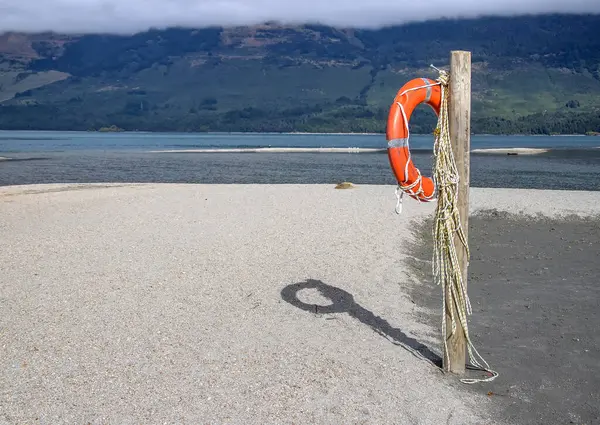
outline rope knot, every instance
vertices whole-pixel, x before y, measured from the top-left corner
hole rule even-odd
[[[443,86],[447,86],[449,85],[450,77],[448,72],[444,70],[439,69],[433,65],[429,65],[434,69],[437,70],[439,74],[439,76],[436,81],[437,81]]]
[[[442,70],[439,70],[440,74],[437,80],[443,86],[448,86],[449,84],[450,77],[448,73],[446,71]]]

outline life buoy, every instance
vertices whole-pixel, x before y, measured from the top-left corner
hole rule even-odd
[[[435,193],[435,183],[431,178],[421,175],[420,171],[412,162],[409,144],[409,121],[414,110],[419,104],[424,103],[430,106],[439,117],[442,93],[439,82],[425,78],[416,78],[406,83],[398,92],[390,109],[386,131],[386,137],[388,144],[388,156],[391,167],[401,189],[411,197],[423,202],[433,201]]]

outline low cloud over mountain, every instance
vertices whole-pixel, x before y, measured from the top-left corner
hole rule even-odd
[[[370,28],[438,18],[473,17],[484,15],[515,15],[545,13],[600,13],[600,1],[596,0],[458,0],[454,1],[432,0],[428,2],[399,0],[392,1],[374,0],[307,0],[296,2],[281,0],[42,0],[1,0],[0,5],[0,32],[12,31],[33,32],[52,31],[64,33],[132,33],[146,30],[152,27],[159,28],[174,26],[195,27],[241,25],[250,25],[268,21],[276,21],[286,24],[318,23],[332,26]]]

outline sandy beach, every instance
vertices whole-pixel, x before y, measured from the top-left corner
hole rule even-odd
[[[394,213],[396,199],[393,186],[364,186],[336,191],[333,185],[72,184],[0,187],[0,236],[5,247],[0,263],[0,425],[23,423],[56,424],[322,424],[548,424],[547,417],[594,425],[600,421],[598,328],[600,324],[598,279],[600,192],[576,192],[474,188],[471,192],[472,277],[469,289],[475,309],[470,324],[477,348],[500,376],[494,383],[467,386],[438,369],[440,299],[429,274],[430,244],[427,225],[436,205],[405,201],[402,216]]]

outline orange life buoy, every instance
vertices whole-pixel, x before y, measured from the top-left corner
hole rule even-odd
[[[406,83],[398,92],[391,107],[388,118],[386,133],[386,138],[388,142],[388,156],[391,167],[401,189],[411,197],[423,202],[433,201],[435,193],[435,185],[433,179],[421,175],[420,171],[412,162],[409,144],[409,120],[415,108],[422,103],[429,105],[439,117],[442,96],[439,82],[425,78],[416,78]]]

